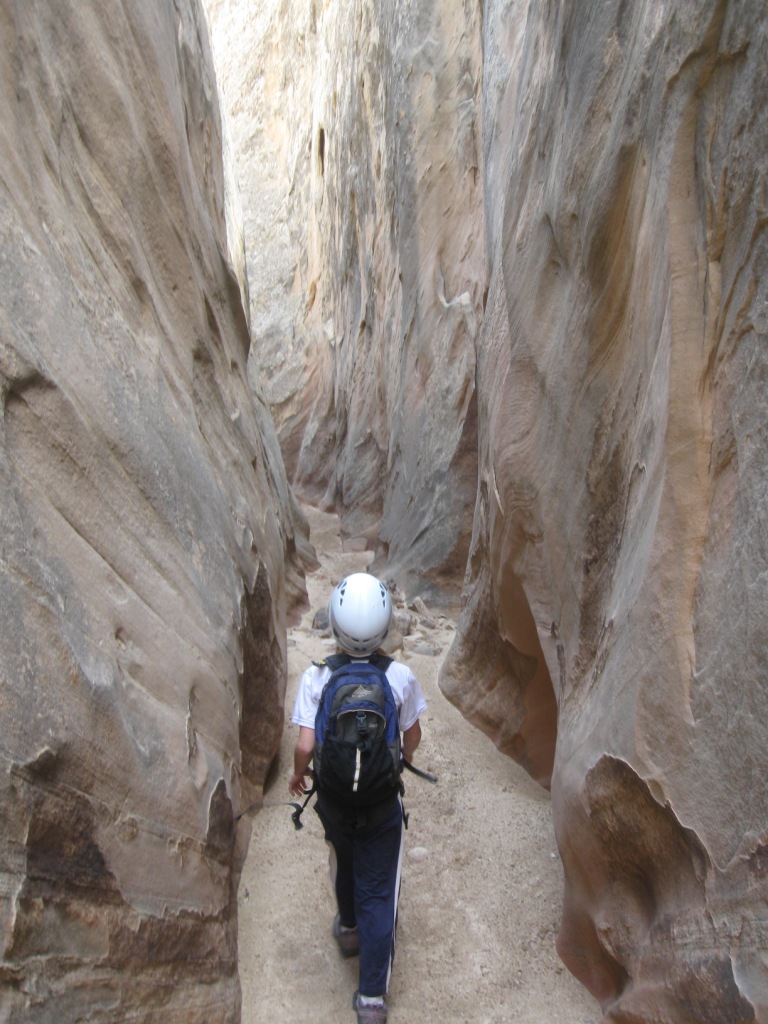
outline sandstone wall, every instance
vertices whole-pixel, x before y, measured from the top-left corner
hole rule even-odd
[[[766,457],[766,22],[761,4],[709,0],[641,0],[631,3],[489,0],[480,5],[383,1],[267,4],[244,51],[267,112],[256,116],[235,83],[226,104],[258,154],[269,153],[270,204],[249,249],[268,242],[262,299],[251,274],[253,324],[265,310],[251,364],[266,376],[290,476],[312,501],[339,508],[348,540],[376,550],[375,567],[437,600],[459,585],[468,551],[466,601],[460,631],[441,680],[446,694],[551,791],[566,876],[561,955],[601,1002],[612,1022],[767,1021],[766,902]],[[249,206],[257,203],[263,180],[247,160],[239,166]],[[230,33],[228,82],[238,83],[237,32]],[[232,0],[210,0],[219,11],[236,11]],[[280,292],[289,305],[266,308]]]
[[[269,413],[247,384],[249,337],[241,296],[242,253],[228,253],[219,115],[205,22],[197,3],[145,0],[112,3],[27,0],[5,4],[0,15],[3,51],[0,200],[0,503],[3,512],[0,580],[0,1019],[12,1021],[235,1021],[239,1018],[234,891],[248,833],[232,817],[258,791],[282,729],[286,611],[302,597],[292,502]]]
[[[218,66],[230,116],[244,198],[249,259],[255,376],[263,377],[291,479],[300,494],[317,504],[338,509],[346,542],[375,551],[374,569],[439,603],[457,602],[466,559],[476,484],[475,343],[484,301],[485,263],[479,111],[482,12],[479,6],[349,0],[335,4],[274,2],[244,13],[236,0],[208,0]]]
[[[552,790],[555,824],[567,876],[559,949],[566,963],[601,1002],[608,1022],[768,1021],[766,841],[768,688],[766,682],[767,534],[768,222],[766,218],[768,39],[762,5],[650,0],[636,4],[493,3],[484,5],[484,164],[491,281],[477,353],[480,467],[467,607],[442,683],[446,693]]]

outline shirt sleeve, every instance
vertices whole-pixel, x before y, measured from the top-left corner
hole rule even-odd
[[[416,678],[410,670],[406,668],[407,675],[403,692],[403,701],[399,711],[399,718],[400,728],[403,732],[413,726],[420,716],[427,708],[427,702]]]
[[[316,666],[312,666],[303,673],[299,686],[291,720],[293,724],[314,729],[316,716],[323,685],[318,685],[318,678],[320,673]]]

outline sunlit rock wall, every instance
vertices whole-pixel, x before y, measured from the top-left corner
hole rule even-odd
[[[230,116],[244,201],[254,339],[252,366],[272,405],[288,470],[299,493],[319,505],[339,509],[346,543],[375,551],[374,569],[436,602],[457,602],[467,556],[477,477],[475,343],[484,305],[485,263],[480,124],[482,10],[476,5],[345,0],[335,4],[275,2],[244,10],[235,0],[208,0],[218,68]]]
[[[0,585],[0,1016],[4,1021],[235,1021],[239,1018],[234,891],[248,833],[232,817],[257,794],[282,730],[286,611],[302,596],[290,495],[267,408],[249,390],[246,373],[249,339],[237,273],[242,254],[228,252],[218,108],[205,22],[198,4],[150,0],[25,2],[5,4],[0,15],[3,72],[0,165],[0,503],[2,518]]]
[[[501,3],[484,4],[484,162],[491,287],[477,351],[480,469],[467,605],[442,684],[449,696],[544,783],[551,777],[554,818],[567,879],[559,949],[566,963],[602,1003],[606,1021],[715,1024],[768,1020],[768,834],[765,827],[768,802],[768,256],[768,28],[763,4],[654,0],[627,4]]]

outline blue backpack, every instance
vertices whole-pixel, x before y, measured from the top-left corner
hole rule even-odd
[[[323,662],[333,670],[323,690],[316,715],[313,766],[315,781],[319,793],[327,795],[334,802],[355,809],[369,808],[389,800],[402,791],[401,774],[400,732],[397,706],[385,672],[392,659],[374,654],[369,661],[354,661],[346,655],[334,655]]]

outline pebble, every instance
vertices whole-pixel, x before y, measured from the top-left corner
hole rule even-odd
[[[408,856],[411,860],[418,861],[426,859],[429,855],[429,850],[424,847],[416,847],[408,851]]]
[[[417,635],[412,637],[405,637],[403,643],[404,649],[413,653],[435,657],[440,654],[442,649],[440,645],[428,640],[423,637]]]

